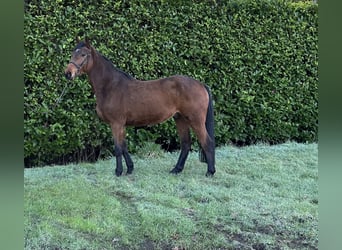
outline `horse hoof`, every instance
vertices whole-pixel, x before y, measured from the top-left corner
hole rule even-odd
[[[133,169],[131,170],[127,170],[126,175],[131,175],[133,171]]]
[[[179,169],[175,167],[176,168],[173,168],[170,172],[170,173],[175,175],[179,174],[182,170]]]
[[[209,170],[206,174],[206,177],[213,177],[215,172],[209,172]]]
[[[117,177],[120,177],[122,175],[122,171],[116,171],[115,173]]]

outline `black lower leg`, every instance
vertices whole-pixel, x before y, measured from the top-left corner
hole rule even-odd
[[[125,142],[124,141],[123,150],[123,154],[127,167],[127,174],[131,174],[133,172],[134,166],[133,162],[128,152],[128,150]]]
[[[123,171],[122,160],[122,151],[121,147],[116,145],[115,148],[116,164],[116,168],[115,172],[116,176],[121,176]]]
[[[182,149],[178,160],[176,166],[169,172],[175,174],[179,173],[184,169],[184,165],[189,153],[190,147],[186,149]]]
[[[190,140],[187,139],[181,143],[181,152],[176,165],[170,172],[170,173],[177,174],[181,172],[184,168],[185,162],[187,158],[191,147],[191,143]]]
[[[213,176],[216,171],[215,168],[215,147],[214,142],[213,144],[211,140],[207,142],[207,145],[203,151],[204,151],[206,159],[207,165],[207,171],[206,176]]]
[[[189,124],[187,118],[186,118],[179,113],[177,113],[174,117],[176,123],[177,131],[178,132],[181,144],[181,152],[176,165],[170,172],[170,173],[177,174],[181,172],[183,170],[185,162],[188,156],[190,150],[191,144],[190,129]]]

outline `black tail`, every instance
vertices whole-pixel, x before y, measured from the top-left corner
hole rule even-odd
[[[206,124],[206,129],[210,137],[213,142],[213,147],[215,147],[214,127],[214,110],[211,92],[208,86],[206,85],[204,85],[208,93],[209,97],[208,109],[207,112],[205,126]],[[201,149],[199,152],[199,158],[201,162],[207,162],[205,154],[202,148]]]

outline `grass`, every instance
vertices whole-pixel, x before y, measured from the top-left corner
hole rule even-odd
[[[213,178],[205,177],[206,165],[200,163],[196,152],[191,153],[183,172],[176,176],[168,174],[178,158],[178,153],[165,153],[154,146],[145,146],[138,155],[133,156],[136,168],[131,176],[114,177],[114,158],[96,163],[28,169],[24,170],[25,186],[24,220],[25,226],[25,249],[195,249],[318,249],[318,144],[299,144],[291,142],[275,146],[261,145],[239,148],[230,146],[218,148],[216,152],[217,161],[216,165],[217,171]]]

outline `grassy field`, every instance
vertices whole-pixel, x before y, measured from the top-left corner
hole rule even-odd
[[[197,152],[191,153],[184,170],[180,175],[175,176],[168,173],[176,162],[179,153],[165,153],[151,144],[147,144],[138,155],[133,156],[136,168],[131,176],[114,177],[114,158],[92,164],[84,164],[27,169],[24,170],[25,188],[24,201],[25,249],[171,249],[175,250],[184,249],[318,249],[318,145],[314,144],[285,143],[277,146],[259,145],[240,148],[229,146],[216,149],[217,171],[213,178],[205,177],[206,165],[199,162]]]

